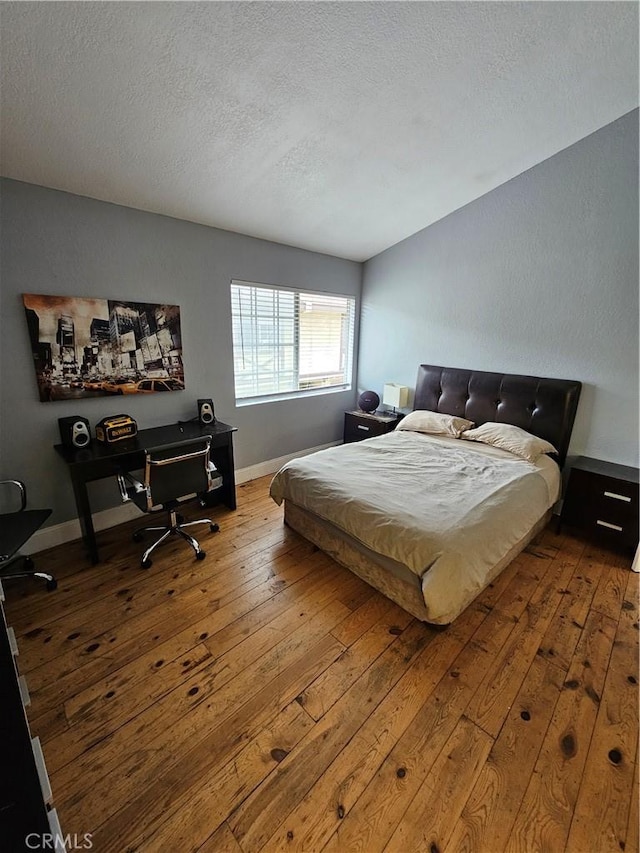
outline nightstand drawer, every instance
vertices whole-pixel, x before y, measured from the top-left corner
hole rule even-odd
[[[639,525],[638,517],[627,510],[621,511],[616,507],[597,502],[598,503],[585,504],[580,510],[571,504],[565,513],[563,508],[563,521],[605,538],[609,541],[619,540],[632,547],[638,540]]]
[[[620,519],[612,520],[612,517],[604,514],[588,515],[582,519],[579,526],[586,532],[605,543],[612,545],[619,544],[626,547],[634,548],[638,544],[639,527],[637,519]]]
[[[626,482],[580,470],[572,469],[565,500],[568,513],[577,517],[581,515],[600,515],[609,520],[620,523],[637,518],[639,508],[638,485],[630,482]]]
[[[393,430],[399,421],[401,417],[391,418],[387,416],[381,416],[362,414],[355,412],[346,412],[344,424],[344,442],[347,443],[358,441],[368,438],[385,434]]]
[[[589,488],[594,501],[604,507],[609,507],[614,511],[630,511],[636,515],[638,511],[638,500],[639,492],[637,484],[632,483],[601,475],[591,475],[589,479]]]
[[[344,436],[345,442],[358,441],[364,438],[385,434],[388,431],[384,425],[371,419],[366,420],[358,418],[354,418],[345,423]]]

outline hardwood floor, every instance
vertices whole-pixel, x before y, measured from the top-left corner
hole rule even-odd
[[[211,510],[222,531],[198,537],[209,556],[197,563],[185,543],[165,545],[148,571],[139,569],[140,546],[129,541],[133,523],[100,533],[104,563],[90,568],[77,542],[38,555],[38,564],[55,572],[60,588],[50,595],[34,582],[6,582],[6,613],[18,636],[21,671],[26,674],[32,700],[29,716],[33,734],[41,737],[63,833],[92,833],[93,851],[187,851],[243,853],[280,850],[445,853],[638,851],[638,577],[625,559],[548,528],[449,629],[438,630],[420,623],[282,525],[282,511],[268,497],[269,477],[238,487],[238,511]]]

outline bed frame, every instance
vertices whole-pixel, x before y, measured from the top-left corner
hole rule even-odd
[[[419,366],[413,409],[425,409],[467,418],[478,426],[489,421],[513,424],[552,443],[559,450],[556,458],[561,468],[565,461],[581,390],[581,383],[576,381],[466,370],[423,364]],[[418,619],[429,622],[422,590],[420,578],[402,564],[380,556],[321,518],[285,499],[285,523]],[[550,509],[494,568],[487,580],[488,585],[547,524],[551,516]]]

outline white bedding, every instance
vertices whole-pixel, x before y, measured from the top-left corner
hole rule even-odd
[[[471,601],[492,579],[492,570],[558,500],[561,480],[557,464],[545,455],[533,464],[500,449],[460,439],[397,431],[386,435],[325,450],[287,463],[274,477],[270,494],[279,505],[284,498],[328,521],[375,552],[403,564],[420,578],[426,606],[443,622],[458,615],[461,600]]]

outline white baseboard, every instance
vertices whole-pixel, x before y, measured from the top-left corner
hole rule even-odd
[[[274,474],[285,464],[293,459],[302,457],[310,454],[343,443],[340,441],[336,441],[309,449],[297,452],[241,469],[236,471],[236,483],[241,484],[270,474]]]
[[[69,521],[43,528],[36,532],[21,550],[22,554],[33,554],[46,549],[75,540],[81,537],[80,523],[76,518]],[[277,472],[286,462],[341,443],[340,441],[327,444],[301,451],[236,470],[235,475],[237,485]],[[93,514],[93,523],[96,531],[102,530],[112,527],[141,516],[140,510],[132,503],[125,503]]]

